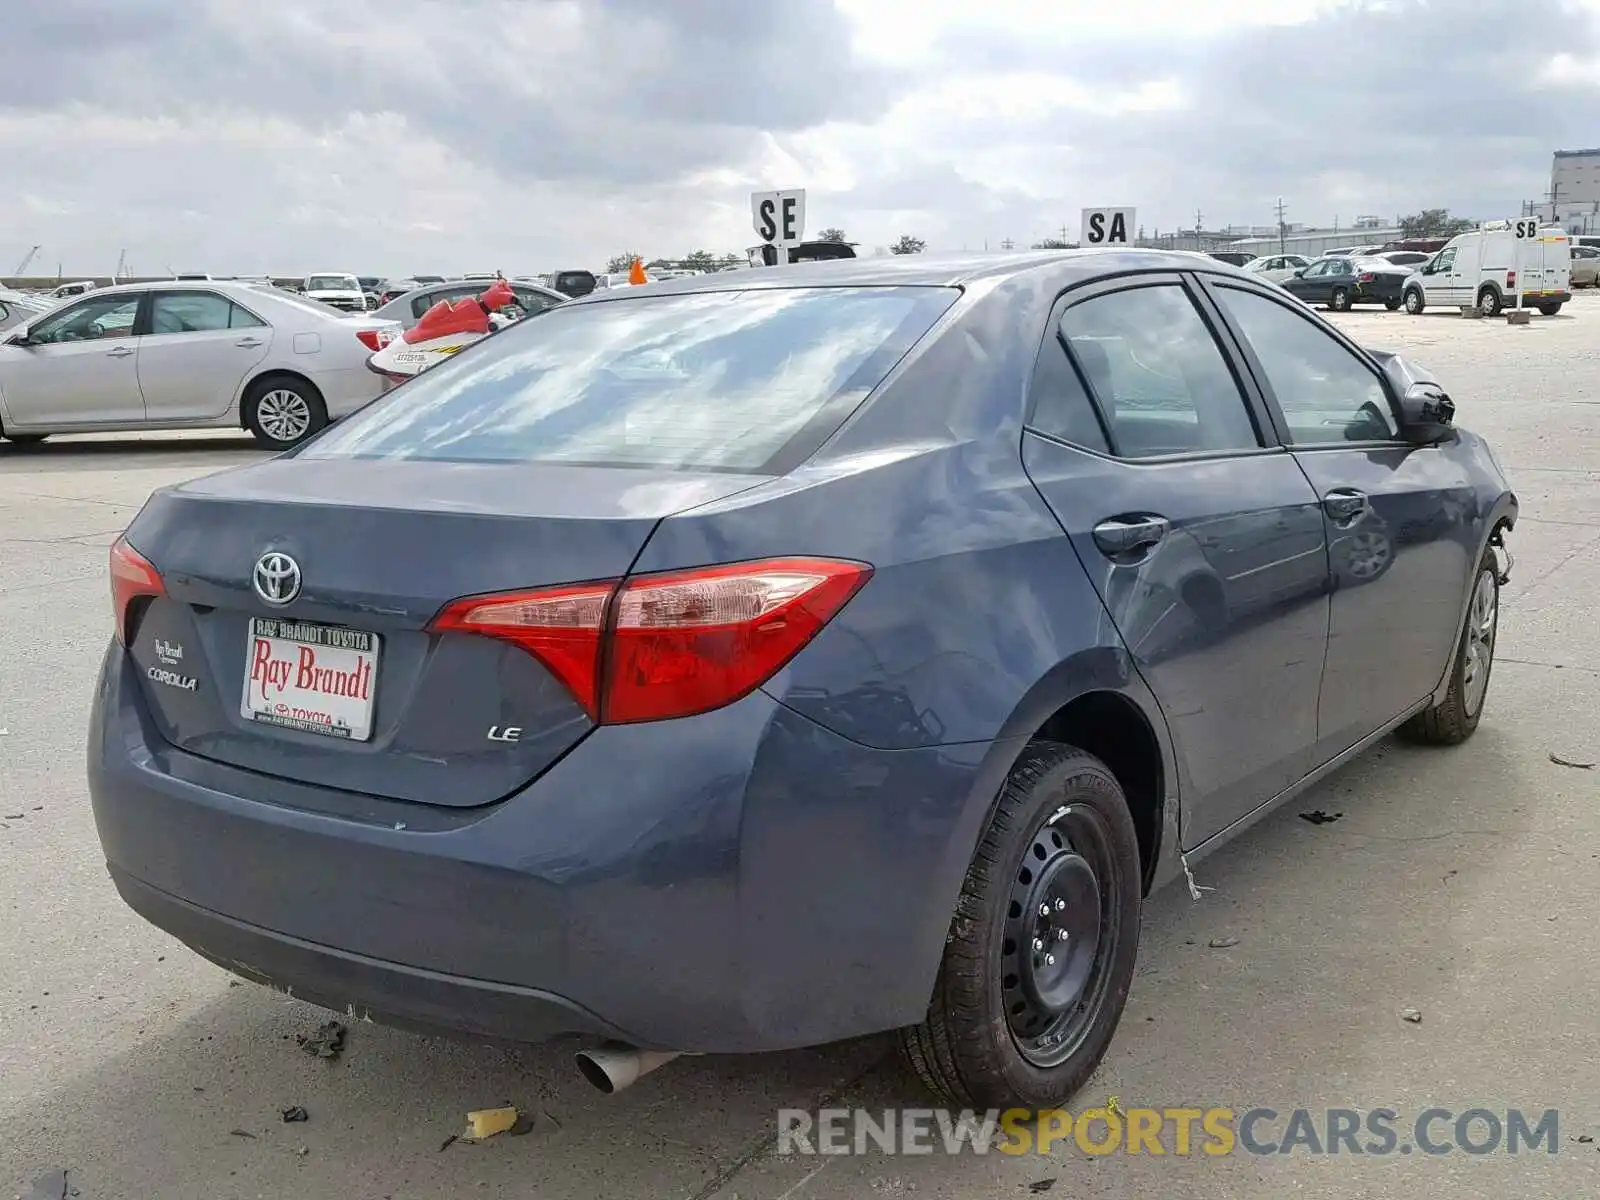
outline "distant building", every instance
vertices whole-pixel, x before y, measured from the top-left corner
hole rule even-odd
[[[1550,190],[1546,201],[1541,207],[1541,215],[1547,219],[1561,224],[1572,234],[1600,234],[1600,147],[1574,150],[1556,150],[1553,155]]]
[[[1355,228],[1323,229],[1296,227],[1287,230],[1281,240],[1275,230],[1268,236],[1255,236],[1235,240],[1224,246],[1206,247],[1248,253],[1258,257],[1285,253],[1313,257],[1332,250],[1368,246],[1380,246],[1403,237],[1402,229],[1390,223],[1375,225],[1364,223]]]

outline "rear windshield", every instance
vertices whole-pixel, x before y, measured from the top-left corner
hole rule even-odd
[[[430,370],[335,426],[300,452],[307,458],[376,458],[474,462],[536,462],[770,473],[803,442],[820,441],[871,391],[960,294],[945,287],[771,289],[627,298],[560,306],[491,337],[460,356]]]
[[[307,280],[306,290],[359,290],[359,285],[355,277],[345,276],[313,276]]]

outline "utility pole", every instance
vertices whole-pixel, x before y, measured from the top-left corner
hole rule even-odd
[[[1008,237],[1001,241],[1000,248],[1005,251],[1010,251],[1014,249],[1015,245],[1014,240]]]
[[[1276,200],[1275,211],[1277,221],[1280,250],[1280,255],[1286,254],[1286,225],[1285,220],[1286,206],[1281,196]]]
[[[1198,252],[1201,246],[1201,230],[1203,227],[1203,213],[1197,208],[1195,215],[1195,248]]]

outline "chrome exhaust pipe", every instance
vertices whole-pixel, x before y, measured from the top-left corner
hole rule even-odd
[[[578,1069],[585,1079],[603,1093],[614,1094],[630,1086],[643,1076],[681,1056],[682,1052],[639,1050],[627,1047],[603,1047],[579,1052],[576,1056]]]

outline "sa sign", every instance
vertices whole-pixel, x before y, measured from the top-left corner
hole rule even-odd
[[[1082,221],[1079,246],[1129,245],[1134,224],[1135,208],[1086,208],[1082,210]]]
[[[806,194],[803,189],[754,193],[751,197],[753,227],[757,236],[762,242],[788,248],[799,244],[803,239],[805,223],[805,204]]]
[[[1520,218],[1512,221],[1515,240],[1537,240],[1539,236],[1540,221],[1535,218]]]

